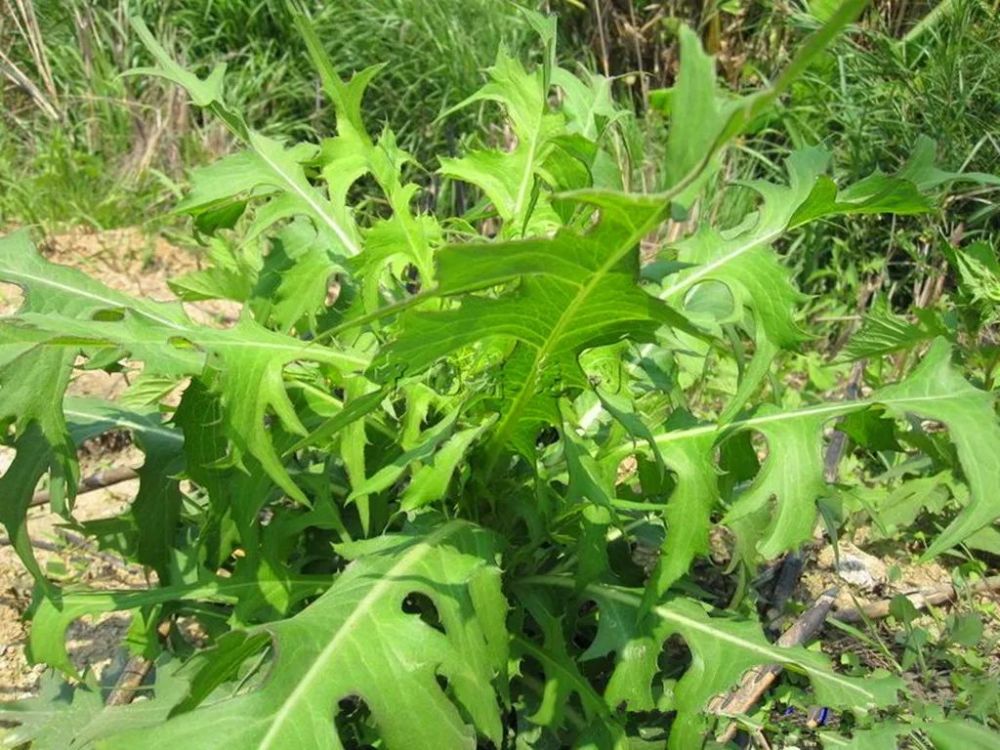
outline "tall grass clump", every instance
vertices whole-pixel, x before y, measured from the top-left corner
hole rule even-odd
[[[231,137],[158,82],[118,75],[135,64],[142,50],[125,18],[138,12],[182,58],[208,65],[225,62],[229,70],[227,97],[266,133],[283,137],[319,137],[329,134],[329,112],[293,24],[289,2],[282,0],[195,2],[191,1],[111,0],[4,0],[0,29],[0,45],[9,63],[0,68],[0,119],[0,222],[81,222],[103,227],[142,221],[151,200],[170,200],[184,168],[230,151]],[[502,42],[517,54],[525,44],[526,32],[515,4],[488,0],[363,0],[347,3],[301,2],[312,15],[320,40],[338,69],[350,74],[376,58],[385,68],[371,88],[370,121],[394,128],[401,146],[426,162],[435,153],[456,152],[456,134],[473,130],[482,116],[479,108],[459,111],[440,127],[433,125],[437,116],[475,91]]]
[[[905,25],[874,13],[855,35],[842,39],[825,62],[800,84],[785,118],[793,147],[820,140],[833,145],[837,165],[846,178],[856,178],[877,168],[887,172],[899,166],[898,154],[913,148],[921,138],[933,138],[940,163],[971,172],[993,174],[1000,172],[1000,18],[988,4],[975,0],[947,2],[947,12],[931,12]],[[942,293],[956,286],[960,275],[954,249],[977,239],[992,244],[998,225],[997,198],[1000,192],[995,180],[959,185],[942,210],[891,222],[851,220],[839,240],[821,226],[812,244],[816,249],[800,267],[801,277],[811,292],[837,292],[845,306],[832,316],[849,316],[878,290],[899,310],[913,303],[931,308]]]

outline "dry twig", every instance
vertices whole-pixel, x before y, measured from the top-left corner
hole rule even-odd
[[[151,669],[153,664],[151,660],[138,656],[132,656],[126,664],[114,687],[107,698],[105,705],[110,706],[126,705],[132,702],[139,688]]]
[[[739,687],[727,696],[716,698],[711,709],[714,713],[722,715],[735,715],[744,714],[754,706],[775,681],[782,671],[781,664],[760,665],[745,675]],[[778,640],[775,644],[782,647],[800,645],[811,639],[823,626],[832,609],[838,589],[832,589],[823,593],[808,611],[802,614]],[[968,593],[983,593],[1000,591],[1000,575],[990,577],[960,590],[949,584],[915,592],[905,595],[917,610],[930,606],[945,603],[956,599],[961,591]],[[867,619],[879,619],[889,615],[892,599],[885,599],[857,608],[833,611],[832,618],[841,622],[855,622]],[[731,722],[717,740],[721,745],[732,740],[739,728],[737,722]]]
[[[744,714],[756,704],[781,673],[783,668],[780,664],[759,665],[747,673],[736,690],[720,700],[716,699],[717,706],[713,710],[716,714],[731,715]],[[778,647],[789,647],[803,644],[812,638],[822,627],[834,603],[838,589],[832,589],[823,593],[808,611],[802,614],[776,642]],[[737,722],[731,722],[717,740],[721,745],[732,740],[739,728]]]
[[[127,467],[117,467],[98,472],[83,479],[78,486],[77,495],[84,494],[137,478],[138,474],[134,469]],[[44,489],[34,494],[30,504],[31,507],[48,503],[51,497],[50,491]]]
[[[956,599],[961,591],[969,593],[984,593],[1000,591],[1000,575],[993,576],[961,589],[949,584],[917,591],[904,595],[917,610],[931,606],[946,603]],[[887,617],[890,613],[892,598],[886,598],[857,608],[839,609],[832,614],[832,619],[842,622],[854,622]]]

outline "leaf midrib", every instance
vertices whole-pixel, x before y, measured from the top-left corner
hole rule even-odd
[[[515,201],[513,217],[516,220],[520,214],[523,207],[528,185],[534,173],[534,161],[538,143],[539,136],[542,126],[543,119],[540,118],[538,127],[532,135],[528,151],[525,169],[519,182],[518,192]],[[524,217],[522,225],[526,225],[528,217]]]
[[[84,409],[78,408],[64,408],[63,412],[66,417],[74,417],[102,422],[112,423],[117,427],[121,427],[144,434],[154,434],[172,441],[182,443],[184,439],[183,434],[176,430],[172,430],[166,427],[140,423],[126,418],[122,418],[98,412],[89,412]]]
[[[217,350],[234,348],[285,353],[285,361],[302,360],[325,363],[340,366],[346,365],[362,368],[370,363],[368,359],[346,351],[333,349],[325,346],[315,347],[313,341],[304,341],[299,344],[287,344],[247,339],[231,340],[204,338],[198,335],[199,328],[189,328],[174,326],[175,330],[181,332],[181,338],[187,339],[201,350]],[[142,338],[134,336],[127,340],[120,341],[110,337],[89,336],[82,334],[61,338],[58,334],[52,339],[38,343],[34,346],[55,348],[78,347],[80,342],[97,343],[127,347],[131,343],[166,343],[156,337]],[[224,328],[218,333],[227,334]]]
[[[718,269],[746,253],[759,246],[768,244],[780,237],[787,229],[788,222],[784,222],[781,227],[762,236],[756,236],[727,254],[711,262],[701,265],[660,293],[659,298],[664,300],[691,287],[700,281],[710,276]]]
[[[275,162],[268,157],[262,149],[258,148],[251,137],[246,139],[256,156],[261,159],[268,168],[280,178],[288,189],[303,200],[313,211],[335,234],[352,256],[360,255],[361,249],[357,244],[341,226],[337,220],[327,212],[323,206],[311,195],[300,187],[292,177],[288,174]]]
[[[797,661],[789,655],[782,654],[782,649],[771,646],[765,646],[748,641],[669,609],[662,605],[654,606],[652,611],[664,621],[674,623],[728,643],[762,657],[765,663],[777,662],[792,667],[820,680],[834,683],[849,692],[863,696],[871,703],[876,702],[876,695],[872,692],[831,670],[820,669],[807,663]],[[583,590],[597,597],[602,597],[639,609],[642,604],[642,599],[633,593],[608,585],[588,584]],[[534,583],[572,589],[576,586],[574,579],[553,575],[540,575],[522,579],[522,583]]]
[[[957,393],[892,398],[875,398],[847,402],[822,404],[810,407],[732,421],[722,425],[712,423],[686,429],[663,432],[654,435],[654,441],[659,446],[715,432],[734,432],[770,423],[802,419],[818,415],[826,414],[833,417],[879,405],[892,406],[914,403],[943,401],[964,397]],[[617,460],[644,449],[639,446],[627,445],[619,446],[608,455],[608,460]]]
[[[22,271],[8,269],[4,269],[1,274],[13,284],[20,280],[24,282],[26,288],[32,284],[31,292],[38,286],[43,286],[80,297],[96,301],[114,308],[127,307],[142,316],[177,330],[184,330],[183,326],[167,318],[161,317],[141,308],[130,307],[128,303],[124,303],[120,300],[112,299],[69,285],[63,284],[52,279]]]
[[[487,473],[492,473],[512,426],[517,423],[536,385],[541,363],[550,355],[569,323],[596,287],[629,250],[659,222],[662,211],[657,211],[628,235],[626,239],[591,276],[587,283],[581,286],[578,292],[564,310],[547,337],[545,343],[537,349],[531,364],[528,377],[501,421],[488,449]]]
[[[292,715],[298,702],[313,691],[313,684],[326,673],[328,661],[344,639],[350,636],[356,625],[391,587],[397,585],[399,578],[423,557],[433,551],[438,544],[468,524],[463,521],[453,521],[444,525],[415,545],[384,573],[358,603],[354,610],[343,622],[326,645],[313,661],[312,665],[298,682],[295,688],[280,705],[272,720],[268,731],[257,746],[261,750],[282,747],[274,743],[280,738],[281,729]]]

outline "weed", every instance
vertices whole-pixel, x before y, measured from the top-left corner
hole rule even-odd
[[[258,131],[228,98],[222,66],[201,77],[176,61],[140,19],[133,23],[156,66],[135,71],[183,86],[196,106],[218,119],[241,149],[197,171],[177,210],[190,216],[211,264],[172,282],[181,300],[220,298],[242,303],[243,315],[229,329],[197,324],[180,305],[130,297],[40,256],[23,230],[0,241],[0,280],[25,289],[23,305],[2,326],[0,416],[17,456],[0,481],[0,520],[37,586],[30,640],[31,657],[80,682],[72,689],[51,681],[39,697],[0,712],[17,727],[14,741],[47,746],[246,748],[380,746],[395,748],[702,746],[722,721],[718,704],[754,666],[778,665],[794,676],[774,694],[776,703],[840,713],[823,740],[843,745],[879,735],[947,746],[951,736],[994,741],[992,698],[977,693],[949,710],[913,710],[901,679],[883,668],[844,674],[817,650],[773,645],[757,618],[752,581],[760,567],[810,540],[821,521],[834,535],[848,515],[870,510],[885,528],[916,523],[928,501],[864,504],[863,471],[836,478],[838,464],[885,465],[887,492],[948,472],[951,497],[931,508],[937,522],[916,551],[925,562],[970,541],[1000,517],[1000,427],[993,394],[969,381],[959,337],[890,325],[864,329],[865,389],[847,401],[820,392],[836,382],[807,353],[811,337],[799,314],[805,300],[775,247],[821,219],[864,214],[911,216],[932,212],[946,189],[974,177],[934,166],[932,143],[920,141],[900,169],[837,185],[822,147],[797,148],[782,162],[780,178],[753,181],[751,210],[726,226],[691,209],[724,172],[723,150],[763,118],[865,3],[850,0],[808,38],[773,84],[741,97],[718,91],[713,63],[694,31],[680,28],[681,63],[675,88],[658,98],[670,124],[650,192],[629,191],[628,122],[601,76],[570,73],[555,62],[555,18],[525,13],[542,44],[541,64],[529,66],[501,47],[484,86],[462,105],[499,108],[508,138],[440,159],[441,178],[466,184],[476,199],[469,210],[442,219],[421,207],[406,152],[392,128],[369,131],[362,102],[381,71],[368,67],[342,79],[316,26],[301,14],[295,21],[336,117],[335,137],[289,143]],[[45,576],[34,555],[24,516],[38,480],[50,475],[52,508],[70,516],[78,474],[75,445],[92,436],[124,427],[146,455],[135,501],[115,522],[81,523],[84,533],[155,574],[155,586],[134,590],[73,589]],[[145,702],[106,709],[95,681],[77,673],[66,651],[65,631],[77,618],[110,610],[134,613],[128,645],[157,667]],[[65,396],[68,381],[77,367],[131,371],[181,387],[181,400],[147,409]],[[942,660],[934,636],[899,604],[894,614],[904,624],[899,661],[928,673]],[[979,645],[975,621],[948,624],[944,641]],[[177,632],[194,619],[209,642],[195,647]],[[827,445],[834,423],[851,441],[849,450]],[[771,724],[742,718],[756,738]],[[984,274],[967,291],[982,302]],[[911,356],[882,368],[887,351]],[[48,720],[61,708],[73,721]]]

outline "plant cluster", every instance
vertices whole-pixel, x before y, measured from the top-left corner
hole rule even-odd
[[[529,70],[502,48],[483,87],[460,105],[497,105],[511,134],[508,148],[481,148],[439,160],[442,177],[469,185],[480,198],[470,210],[444,219],[424,211],[404,168],[412,159],[388,127],[375,136],[364,124],[362,101],[378,67],[341,79],[305,16],[297,24],[337,119],[335,137],[289,144],[255,131],[226,99],[222,68],[201,79],[173,60],[139,19],[134,28],[158,65],[137,71],[173,81],[226,126],[243,149],[195,172],[178,210],[190,216],[212,264],[171,282],[179,300],[228,299],[242,304],[243,314],[231,328],[195,323],[180,302],[155,302],[118,293],[79,271],[46,262],[22,231],[0,240],[0,280],[24,289],[23,305],[0,327],[0,414],[17,457],[0,481],[0,521],[38,583],[30,636],[31,657],[78,681],[71,689],[52,681],[40,697],[0,712],[20,725],[13,737],[36,747],[257,748],[700,747],[716,732],[714,706],[755,665],[783,665],[817,704],[844,712],[843,731],[828,734],[830,747],[913,734],[945,749],[948,736],[990,737],[986,727],[948,713],[917,717],[897,707],[902,681],[888,672],[841,673],[818,651],[772,645],[756,615],[752,582],[759,568],[855,513],[885,505],[853,476],[830,482],[826,448],[833,425],[851,438],[850,460],[884,465],[886,494],[945,471],[954,493],[934,507],[940,522],[920,552],[925,560],[958,546],[1000,517],[1000,421],[981,374],[944,336],[922,337],[915,367],[870,369],[860,399],[781,387],[774,374],[812,339],[797,315],[804,301],[774,244],[812,222],[856,214],[920,215],[961,175],[933,166],[933,145],[923,141],[902,169],[840,186],[827,174],[829,155],[815,146],[790,153],[781,180],[732,185],[757,196],[750,210],[730,225],[687,221],[727,146],[764,114],[864,4],[851,0],[808,40],[773,84],[745,97],[723,93],[695,32],[680,29],[681,62],[676,85],[656,99],[669,115],[664,161],[649,192],[635,192],[629,139],[607,79],[556,65],[554,19],[525,13],[544,50],[542,64]],[[142,591],[61,588],[36,563],[24,519],[36,485],[48,474],[53,508],[72,520],[77,444],[112,429],[128,429],[145,453],[137,498],[115,519],[74,523],[89,538],[150,570],[156,584]],[[99,687],[76,671],[65,649],[66,630],[78,617],[119,610],[133,613],[128,646],[158,665],[145,701],[104,708]],[[131,371],[135,389],[151,395],[145,408],[64,396],[75,371]],[[197,623],[204,645],[186,639],[180,623]]]

